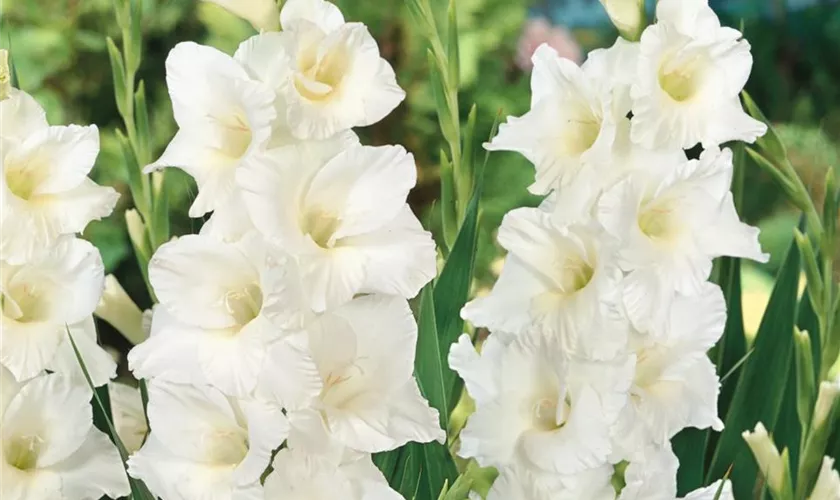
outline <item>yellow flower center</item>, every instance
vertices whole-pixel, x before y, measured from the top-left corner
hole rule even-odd
[[[576,255],[563,260],[559,265],[558,280],[557,285],[561,293],[566,296],[571,295],[585,288],[591,281],[595,272],[594,266],[588,262],[581,256]]]
[[[641,232],[651,239],[662,242],[671,241],[681,232],[681,228],[677,219],[674,215],[675,208],[674,203],[668,200],[661,201],[644,204],[642,209],[639,213],[637,222]]]
[[[601,118],[587,106],[579,103],[565,119],[566,122],[561,135],[556,144],[557,151],[561,156],[568,157],[577,157],[591,148],[597,139],[600,133],[602,122]]]
[[[542,397],[533,402],[531,413],[531,422],[534,429],[539,431],[546,432],[557,430],[565,425],[565,417],[569,414],[571,407],[567,399],[562,402],[564,406],[562,414],[558,419],[558,401],[556,397]]]
[[[219,121],[225,129],[225,133],[221,139],[220,150],[222,154],[233,159],[239,159],[246,153],[252,141],[252,130],[246,115],[243,111],[239,111],[230,115]]]
[[[339,225],[340,222],[337,216],[322,210],[316,209],[307,212],[304,216],[301,224],[304,233],[309,235],[316,244],[323,248],[328,248],[334,245],[333,236]]]
[[[22,323],[26,323],[42,321],[46,320],[49,316],[50,302],[38,294],[38,288],[30,283],[26,283],[6,290],[5,293],[0,292],[0,309],[6,318]]]
[[[241,289],[230,291],[224,296],[224,301],[227,312],[233,316],[238,325],[243,326],[247,324],[258,316],[261,310],[263,302],[263,297],[260,286],[256,284],[250,284]]]
[[[4,448],[4,452],[7,463],[13,467],[23,471],[35,468],[44,440],[37,434],[32,436],[18,436],[8,441]]]
[[[676,102],[685,102],[690,100],[698,93],[705,81],[704,75],[706,74],[707,58],[700,54],[694,54],[687,57],[666,57],[659,68],[658,77],[660,87]]]
[[[205,456],[210,463],[221,465],[236,466],[240,464],[247,454],[249,449],[249,445],[247,433],[244,429],[238,428],[234,429],[218,429],[214,432],[206,436]]]
[[[319,54],[320,47],[318,43],[313,43],[299,52],[297,59],[297,75],[295,79],[295,87],[302,96],[311,101],[324,101],[331,98],[339,88],[350,63],[349,53],[340,45],[331,46],[324,54]]]

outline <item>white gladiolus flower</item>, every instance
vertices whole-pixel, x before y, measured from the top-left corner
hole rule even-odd
[[[620,459],[635,459],[635,455],[649,444],[664,445],[678,432],[686,427],[722,429],[723,425],[717,414],[719,383],[715,368],[706,353],[720,338],[724,330],[726,319],[726,304],[721,291],[716,285],[706,283],[700,296],[677,299],[673,306],[665,335],[659,337],[635,333],[631,335],[629,349],[636,355],[637,363],[629,400],[614,431]]]
[[[25,264],[17,266],[0,262],[0,298],[2,310],[0,316],[0,360],[18,380],[24,380],[39,374],[44,368],[69,373],[79,372],[75,355],[67,338],[68,326],[90,371],[96,385],[103,385],[115,373],[114,361],[96,344],[96,336],[91,315],[97,304],[103,288],[104,272],[101,257],[95,247],[86,241],[67,236],[58,241],[48,252]]]
[[[732,152],[727,149],[722,151],[706,150],[699,160],[691,160],[669,168],[658,177],[649,171],[637,172],[604,193],[599,201],[598,217],[606,230],[622,242],[619,252],[619,264],[628,274],[623,285],[623,303],[635,328],[644,331],[661,328],[675,293],[692,296],[699,293],[711,270],[713,257],[732,256],[766,262],[768,255],[761,252],[758,242],[758,230],[740,222],[729,189],[732,176]]]
[[[649,448],[644,451],[644,458],[630,463],[625,472],[625,481],[626,485],[617,500],[716,500],[734,500],[731,484],[728,480],[721,485],[722,481],[717,481],[709,486],[693,491],[681,499],[677,499],[677,491],[676,476],[679,464],[677,458],[668,446],[661,448]],[[720,490],[720,497],[716,497]]]
[[[626,123],[628,140],[629,140],[629,120],[625,119],[631,108],[632,102],[630,94],[632,86],[635,82],[639,55],[639,44],[631,42],[619,37],[611,47],[593,50],[589,52],[582,67],[599,91],[606,94],[611,101],[613,116],[617,118],[618,124]]]
[[[92,394],[88,386],[57,374],[41,375],[19,385],[8,370],[0,365],[0,425],[2,429],[0,455],[0,497],[7,499],[44,499],[85,500],[99,498],[104,495],[114,498],[126,496],[130,493],[129,485],[117,450],[106,435],[94,427],[90,402]]]
[[[499,476],[494,482],[487,496],[487,500],[578,500],[582,499],[593,500],[615,500],[615,491],[611,483],[613,467],[607,465],[583,471],[570,476],[539,474],[519,468],[513,467],[502,470]]]
[[[107,383],[116,376],[117,365],[113,356],[98,344],[96,325],[92,316],[89,316],[82,321],[73,325],[69,325],[66,329],[62,326],[62,339],[51,361],[47,364],[46,369],[52,372],[56,372],[75,379],[79,383],[86,384],[87,382],[72,343],[68,335],[68,330],[87,369],[93,383],[97,387]]]
[[[468,391],[475,401],[476,409],[461,434],[460,456],[475,458],[481,466],[493,466],[500,468],[516,465],[545,472],[572,474],[606,464],[611,450],[609,431],[626,402],[634,364],[632,357],[611,362],[595,362],[578,359],[568,360],[556,342],[536,335],[521,335],[506,346],[493,345],[500,342],[493,334],[486,342],[481,357],[476,354],[466,334],[451,348],[448,364],[464,379]]]
[[[368,454],[353,460],[343,460],[338,456],[328,454],[323,456],[306,454],[298,450],[286,448],[278,452],[274,459],[272,473],[265,479],[265,500],[399,500],[403,497],[390,488],[384,476],[375,466]]]
[[[397,85],[393,69],[380,55],[376,42],[362,23],[346,23],[340,11],[332,4],[323,0],[288,0],[281,11],[282,33],[262,33],[243,43],[235,55],[253,75],[273,87],[285,104],[285,116],[281,117],[288,125],[293,136],[299,139],[325,139],[354,127],[365,126],[378,122],[391,112],[405,97],[404,91]]]
[[[53,245],[61,236],[79,233],[93,220],[98,220],[110,214],[119,196],[114,189],[97,185],[87,177],[99,152],[99,135],[96,126],[48,126],[43,111],[31,97],[17,90],[11,97],[0,102],[0,164],[2,171],[0,178],[0,258],[12,264],[21,264]]]
[[[184,41],[171,50],[166,62],[167,84],[173,107],[174,117],[179,129],[161,157],[146,169],[147,171],[166,167],[179,167],[194,178],[198,186],[198,194],[189,211],[190,217],[199,217],[208,212],[242,202],[236,199],[235,172],[239,167],[248,163],[255,153],[267,144],[272,134],[272,123],[276,115],[274,107],[275,93],[262,83],[252,79],[241,65],[230,56],[213,48]]]
[[[113,423],[119,437],[128,452],[133,453],[140,449],[149,431],[147,424],[141,396],[139,389],[117,382],[110,382],[108,387]]]
[[[170,500],[190,500],[198,498],[219,499],[246,499],[261,500],[263,496],[260,477],[270,463],[272,451],[284,441],[288,432],[288,423],[280,408],[257,400],[235,400],[224,396],[220,391],[204,386],[182,386],[153,380],[148,386],[149,393],[148,416],[152,431],[142,448],[130,457],[128,464],[131,476],[142,480],[156,496]]]
[[[648,150],[630,141],[630,121],[623,117],[617,123],[615,137],[612,150],[612,161],[599,167],[582,170],[572,183],[562,189],[562,195],[557,194],[546,199],[541,207],[550,212],[553,223],[560,226],[576,224],[586,224],[591,225],[596,218],[598,202],[602,194],[632,174],[662,176],[662,165],[675,165],[688,161],[683,149],[675,148]]]
[[[528,189],[535,194],[545,194],[555,188],[566,186],[588,165],[600,165],[608,161],[615,136],[616,120],[612,113],[610,100],[587,73],[571,61],[559,57],[554,49],[545,44],[537,49],[533,56],[534,68],[531,79],[531,110],[520,118],[510,117],[507,123],[500,125],[498,135],[485,145],[486,149],[493,151],[518,151],[536,166],[535,183]]]
[[[149,264],[149,279],[160,302],[155,309],[150,338],[133,349],[128,356],[131,369],[138,378],[157,377],[177,383],[209,384],[232,396],[244,396],[255,388],[269,345],[288,333],[299,329],[303,320],[295,306],[298,291],[291,267],[287,265],[283,257],[269,252],[256,235],[252,235],[234,244],[222,242],[205,235],[184,236],[159,248]]]
[[[4,147],[11,147],[20,145],[25,139],[49,127],[44,110],[34,98],[25,92],[11,87],[9,96],[0,101],[0,137],[4,142]]]
[[[742,109],[739,94],[746,84],[752,65],[750,46],[739,31],[721,25],[713,10],[708,5],[708,0],[660,0],[657,5],[657,23],[647,28],[642,35],[637,78],[632,90],[633,106],[633,140],[650,148],[673,146],[688,148],[700,143],[709,148],[733,140],[752,142],[767,131],[764,124],[748,116]]]
[[[279,11],[276,0],[207,0],[222,7],[237,16],[247,21],[257,30],[278,31],[280,24]]]
[[[611,357],[623,348],[625,340],[618,329],[593,329],[592,325],[607,314],[607,302],[623,277],[616,264],[611,242],[593,225],[578,225],[559,227],[552,222],[550,213],[537,208],[522,208],[508,212],[498,232],[498,241],[509,253],[500,277],[490,295],[473,301],[464,307],[461,315],[476,326],[488,327],[494,333],[519,334],[530,329],[535,329],[558,336],[565,351]]]
[[[820,471],[815,485],[808,500],[835,499],[840,497],[840,475],[833,467],[835,461],[833,458],[826,456],[823,459]]]
[[[421,396],[413,374],[417,327],[407,301],[395,296],[369,295],[358,298],[320,317],[309,326],[309,348],[320,378],[320,385],[310,408],[289,415],[294,434],[316,439],[319,433],[325,432],[335,441],[355,450],[370,453],[394,449],[410,441],[420,442],[443,441],[446,433],[439,427],[438,413]]]
[[[436,251],[430,234],[425,231],[406,203],[407,194],[417,181],[413,156],[398,146],[373,147],[359,146],[353,136],[345,135],[332,141],[277,148],[241,170],[237,178],[254,224],[263,235],[297,259],[308,291],[310,305],[317,313],[344,303],[359,293],[384,293],[412,297],[436,274]]]

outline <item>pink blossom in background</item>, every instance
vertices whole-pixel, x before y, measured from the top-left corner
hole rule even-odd
[[[571,33],[565,27],[552,25],[547,19],[541,17],[529,19],[526,23],[518,44],[516,59],[516,64],[525,71],[529,71],[534,67],[531,58],[534,52],[541,44],[546,43],[557,51],[560,56],[580,64],[583,56],[581,48]]]

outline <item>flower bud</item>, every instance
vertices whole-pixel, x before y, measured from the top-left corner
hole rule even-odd
[[[840,379],[833,382],[825,381],[820,384],[817,400],[813,415],[812,428],[817,429],[822,428],[828,421],[834,411],[840,392]]]
[[[819,475],[815,485],[808,499],[811,500],[818,500],[840,498],[840,475],[837,471],[833,469],[834,459],[826,456],[823,460]]]
[[[233,14],[247,21],[258,31],[278,31],[280,27],[280,18],[278,6],[275,0],[205,0],[219,5]]]
[[[6,99],[11,94],[11,73],[8,58],[8,51],[4,49],[0,49],[0,101]]]
[[[644,0],[600,0],[611,20],[623,37],[631,41],[637,41],[643,28],[644,20]]]
[[[772,492],[777,494],[785,490],[786,486],[790,482],[785,478],[790,476],[783,459],[763,424],[758,422],[753,432],[745,431],[742,436],[752,451],[760,470],[765,478],[769,488]]]
[[[99,303],[95,311],[96,316],[104,320],[116,329],[135,346],[145,340],[148,336],[143,328],[143,313],[127,294],[118,281],[113,275],[108,275],[105,279],[105,288]]]
[[[136,251],[143,260],[148,261],[151,256],[151,252],[147,240],[145,228],[143,221],[139,213],[136,209],[130,209],[125,212],[126,225],[130,239]]]

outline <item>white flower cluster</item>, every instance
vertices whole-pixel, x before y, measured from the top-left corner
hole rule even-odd
[[[719,379],[706,353],[723,334],[727,310],[721,290],[708,281],[714,257],[731,256],[766,261],[757,241],[757,230],[739,222],[730,190],[733,168],[732,152],[719,146],[726,141],[754,141],[766,127],[743,113],[738,98],[751,70],[750,46],[736,30],[721,26],[706,0],[659,0],[656,24],[646,28],[638,44],[619,39],[610,49],[593,51],[581,67],[559,57],[549,46],[541,46],[534,55],[531,110],[520,118],[510,118],[486,148],[520,152],[537,167],[533,193],[549,195],[539,208],[515,209],[506,215],[497,238],[508,254],[501,275],[490,294],[470,302],[461,313],[465,319],[492,332],[479,355],[466,335],[450,350],[449,365],[461,375],[477,407],[461,434],[460,455],[499,469],[501,475],[488,499],[675,499],[677,461],[668,441],[685,427],[722,429],[717,410]],[[722,486],[724,498],[731,498],[730,487],[719,482],[686,497],[711,500]],[[688,159],[684,149],[700,143],[704,150],[698,159]],[[618,494],[611,480],[626,466],[623,489]]]
[[[129,352],[129,366],[137,378],[148,379],[150,435],[128,462],[129,472],[162,499],[400,499],[371,461],[371,453],[395,449],[410,441],[444,440],[437,413],[421,396],[413,374],[417,326],[407,301],[436,275],[436,252],[432,238],[409,209],[405,198],[417,180],[413,157],[400,146],[363,147],[351,129],[380,121],[405,97],[364,24],[346,22],[337,7],[323,0],[288,0],[280,15],[283,32],[263,32],[244,42],[232,57],[212,48],[187,42],[175,46],[167,60],[167,81],[179,131],[152,169],[175,166],[194,177],[199,191],[189,212],[196,217],[213,212],[199,234],[180,237],[160,247],[149,263],[149,280],[160,303],[154,307],[150,338]]]
[[[111,188],[98,186],[87,177],[99,152],[99,138],[96,126],[49,126],[44,111],[30,95],[12,88],[0,105],[0,341],[0,497],[9,500],[51,498],[79,500],[109,495],[115,498],[128,494],[130,488],[117,451],[106,435],[93,426],[90,389],[74,352],[72,337],[95,386],[105,385],[117,370],[111,356],[98,345],[92,314],[103,291],[104,269],[100,254],[92,244],[75,237],[92,221],[109,215],[119,195]]]

